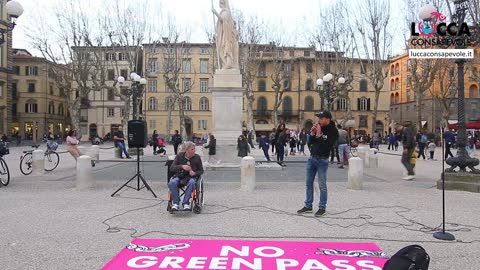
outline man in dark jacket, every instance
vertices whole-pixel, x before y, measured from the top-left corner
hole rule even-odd
[[[317,171],[318,173],[318,177],[320,189],[320,197],[319,208],[314,217],[320,217],[326,214],[327,196],[327,185],[326,183],[327,179],[328,159],[331,151],[338,139],[338,131],[334,124],[331,120],[332,116],[329,111],[323,111],[314,115],[318,118],[318,122],[312,128],[310,132],[311,156],[308,161],[307,166],[306,191],[306,197],[303,208],[297,211],[297,214],[312,213],[313,195],[313,184]]]
[[[181,152],[178,154],[170,167],[171,172],[175,173],[175,176],[170,179],[168,186],[172,196],[173,201],[172,210],[176,211],[179,210],[179,201],[180,201],[178,189],[179,184],[186,185],[183,201],[183,210],[191,210],[190,201],[192,192],[196,185],[196,180],[204,173],[201,157],[195,153],[195,144],[191,142],[187,142],[185,145],[185,152]]]
[[[454,133],[452,131],[448,130],[444,133],[445,143],[445,159],[448,159],[449,155],[451,157],[453,157],[453,155],[451,151],[451,148],[455,143],[456,142]]]
[[[175,134],[172,136],[171,141],[173,143],[174,147],[174,152],[176,156],[178,152],[178,147],[182,142],[182,137],[179,135],[179,131],[177,130],[175,130]]]
[[[265,158],[266,156],[267,161],[271,161],[269,156],[268,151],[270,147],[270,139],[265,135],[267,134],[263,133],[262,132],[259,144],[260,148],[263,150],[264,154]]]
[[[402,138],[403,152],[401,161],[407,170],[408,174],[407,176],[402,179],[407,180],[413,180],[415,177],[414,168],[414,164],[411,163],[411,161],[412,155],[415,150],[416,145],[414,132],[411,126],[411,123],[406,123],[402,129]]]

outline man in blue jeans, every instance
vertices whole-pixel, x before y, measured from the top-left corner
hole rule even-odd
[[[115,132],[114,133],[114,137],[113,137],[115,144],[119,149],[120,153],[120,157],[122,158],[122,153],[126,154],[125,155],[125,158],[129,159],[131,158],[126,150],[126,148],[124,140],[125,140],[123,130],[123,126],[119,126],[117,131]]]
[[[323,111],[314,115],[318,118],[317,123],[312,128],[310,132],[311,156],[308,161],[307,166],[306,189],[306,197],[303,208],[297,211],[298,214],[312,213],[313,207],[313,185],[316,173],[318,173],[318,177],[320,190],[320,197],[319,208],[314,217],[320,217],[326,214],[327,196],[327,178],[328,160],[330,153],[338,138],[338,131],[333,121],[331,121],[332,116],[329,111]]]

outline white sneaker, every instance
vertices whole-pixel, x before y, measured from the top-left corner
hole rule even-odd
[[[409,181],[415,179],[415,175],[409,175],[404,177],[401,179]]]
[[[175,204],[173,204],[171,209],[177,211],[179,210],[179,205],[174,203]]]
[[[184,204],[183,206],[183,210],[190,210],[191,208],[190,209],[190,204]]]

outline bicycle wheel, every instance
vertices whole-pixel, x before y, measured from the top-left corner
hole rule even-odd
[[[10,178],[9,170],[8,166],[6,162],[3,158],[0,158],[0,182],[5,186],[7,186],[9,184]]]
[[[352,156],[354,157],[358,157],[358,152],[357,148],[355,148],[351,147],[350,150]]]
[[[20,165],[20,170],[24,175],[28,175],[32,173],[32,169],[33,159],[32,153],[27,153],[21,158]]]
[[[58,153],[57,153],[53,151],[46,151],[44,161],[45,171],[52,171],[58,166],[60,158],[59,157]]]

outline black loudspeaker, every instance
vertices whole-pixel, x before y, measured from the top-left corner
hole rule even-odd
[[[145,121],[141,120],[131,120],[129,121],[128,122],[128,147],[131,148],[145,148],[147,145],[147,125]]]

